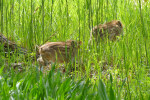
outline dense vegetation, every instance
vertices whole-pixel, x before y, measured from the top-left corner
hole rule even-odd
[[[150,50],[149,51],[150,45],[150,15],[150,4],[148,0],[83,0],[0,0],[0,32],[12,41],[22,47],[27,48],[29,53],[26,55],[16,52],[12,54],[4,52],[4,47],[2,43],[0,45],[0,99],[72,99],[98,99],[107,100],[126,99],[128,100],[133,99],[137,100],[142,99],[146,100],[150,99]],[[73,72],[68,71],[62,74],[61,66],[63,65],[54,64],[50,71],[44,72],[38,70],[39,64],[33,59],[35,55],[35,46],[44,44],[47,41],[64,41],[69,39],[82,41],[82,43],[77,59],[79,63],[75,64]],[[92,27],[98,24],[110,21],[115,19],[120,20],[124,26],[124,34],[119,37],[117,41],[102,41],[97,47],[94,43],[92,46],[88,46],[88,41],[90,37],[90,31]],[[19,71],[20,68],[14,69],[13,66],[14,63],[24,63],[20,66],[22,71]],[[65,65],[65,69],[69,68]]]

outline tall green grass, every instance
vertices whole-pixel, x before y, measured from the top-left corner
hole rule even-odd
[[[54,79],[51,75],[52,72],[45,76],[37,71],[38,65],[34,64],[29,57],[27,61],[22,54],[10,56],[9,52],[7,58],[4,58],[3,47],[0,43],[0,69],[10,69],[0,73],[0,80],[1,84],[0,91],[1,91],[0,96],[2,99],[9,98],[17,98],[21,99],[25,97],[28,99],[46,98],[47,99],[82,99],[91,98],[98,99],[96,98],[109,99],[113,98],[116,99],[149,99],[150,87],[150,69],[149,65],[150,57],[149,44],[150,22],[149,17],[150,11],[149,1],[146,2],[142,0],[135,1],[133,0],[22,0],[0,0],[0,25],[1,33],[19,45],[25,47],[31,52],[35,52],[35,45],[41,45],[47,41],[64,41],[70,39],[81,41],[83,42],[81,46],[78,58],[82,65],[76,64],[79,68],[75,68],[75,72],[70,73],[73,75],[75,74],[75,79],[68,78],[64,75],[61,76],[58,71]],[[124,26],[124,33],[116,42],[108,41],[102,41],[97,47],[95,43],[88,49],[88,43],[90,36],[90,32],[91,28],[98,24],[113,20],[115,19],[120,20]],[[15,74],[11,64],[15,62],[24,62],[25,64],[24,68],[25,72]],[[54,32],[55,36],[49,38]],[[102,84],[101,80],[105,83],[106,87]],[[109,76],[111,72],[113,78]],[[21,84],[17,88],[16,84]],[[122,81],[126,78],[126,82]],[[81,68],[85,66],[84,70]],[[86,77],[82,79],[84,75]],[[57,89],[54,85],[57,85]]]

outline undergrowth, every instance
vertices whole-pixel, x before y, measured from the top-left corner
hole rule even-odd
[[[74,99],[89,99],[116,100],[125,99],[129,100],[133,99],[137,100],[142,99],[146,100],[150,99],[150,69],[149,65],[150,59],[149,41],[150,25],[150,8],[148,0],[98,0],[22,0],[0,0],[0,25],[1,33],[16,44],[27,49],[29,53],[27,55],[21,54],[16,51],[15,53],[10,55],[10,53],[5,54],[3,44],[0,44],[0,99]],[[77,61],[82,63],[77,63],[76,66],[72,72],[63,73],[59,68],[60,66],[56,64],[57,69],[54,64],[51,70],[46,72],[46,74],[39,70],[39,66],[34,57],[36,52],[35,47],[37,45],[41,45],[49,41],[65,41],[70,39],[80,41],[82,41],[82,43]],[[120,20],[123,24],[123,34],[119,37],[117,41],[102,41],[97,47],[96,43],[89,47],[88,42],[90,38],[90,32],[91,28],[100,23],[102,24],[112,20]],[[13,63],[21,63],[21,66],[14,68]]]

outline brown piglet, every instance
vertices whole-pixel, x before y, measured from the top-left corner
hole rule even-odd
[[[94,38],[96,42],[100,42],[98,41],[103,40],[108,37],[109,40],[116,40],[116,36],[122,35],[121,34],[123,31],[123,26],[121,22],[122,21],[117,20],[113,20],[113,21],[105,23],[106,24],[100,24],[92,28],[94,29],[91,30],[89,44],[91,42],[93,38]]]
[[[77,42],[73,40],[69,40],[65,42],[50,42],[46,43],[38,48],[39,49],[38,53],[39,51],[40,56],[37,60],[40,64],[41,65],[47,65],[53,62],[60,63],[67,63],[74,60],[74,59],[78,52],[79,46],[80,48],[81,41],[79,42]]]

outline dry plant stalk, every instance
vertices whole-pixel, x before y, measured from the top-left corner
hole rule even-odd
[[[122,35],[121,34],[123,31],[123,26],[121,22],[122,21],[117,20],[113,20],[113,21],[103,24],[100,24],[96,26],[91,30],[89,44],[91,42],[93,38],[94,38],[96,42],[100,41],[101,38],[102,40],[106,38],[108,35],[108,39],[111,40],[116,40],[116,36]]]
[[[67,62],[73,61],[77,53],[81,43],[81,41],[79,42],[77,42],[73,40],[69,40],[65,42],[50,42],[46,43],[38,48],[39,49],[38,52],[40,55],[40,56],[37,60],[40,64],[41,65],[45,65],[43,66],[50,64],[51,62],[64,63],[69,63]]]
[[[34,14],[35,14],[40,7],[37,7],[34,11],[33,15]]]

